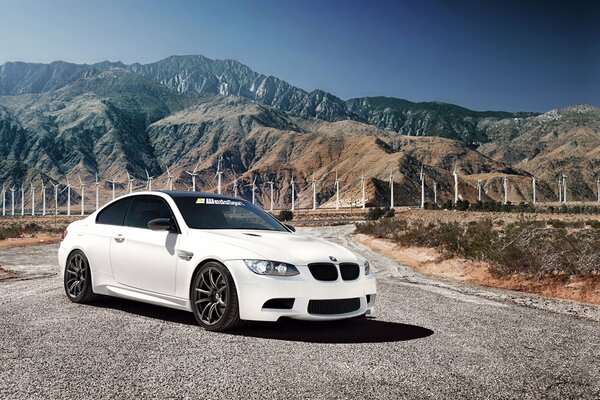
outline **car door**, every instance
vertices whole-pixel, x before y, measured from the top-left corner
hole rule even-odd
[[[121,284],[165,295],[175,295],[176,265],[177,261],[176,252],[180,238],[178,232],[166,231],[152,231],[147,226],[149,221],[158,218],[174,218],[171,209],[165,200],[158,196],[146,195],[133,197],[126,214],[123,225],[113,238],[110,247],[110,258],[115,280]]]
[[[95,273],[99,273],[114,277],[111,267],[110,256],[110,246],[114,236],[115,236],[121,231],[125,216],[127,210],[131,201],[131,197],[127,197],[113,202],[101,210],[96,217],[95,224],[90,224],[85,233],[88,245],[85,250],[92,269]]]

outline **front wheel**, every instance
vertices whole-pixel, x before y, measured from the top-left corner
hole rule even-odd
[[[93,293],[91,272],[88,260],[83,252],[79,250],[75,250],[68,257],[64,275],[64,286],[67,296],[72,302],[79,303],[88,303],[96,300],[98,296]]]
[[[193,279],[191,290],[191,299],[193,312],[196,319],[200,326],[210,331],[222,331],[238,328],[242,323],[239,316],[239,307],[237,294],[235,284],[229,270],[221,264],[216,262],[208,262],[201,267]]]

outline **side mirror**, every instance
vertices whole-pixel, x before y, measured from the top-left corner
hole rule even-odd
[[[288,224],[284,224],[284,226],[290,230],[290,231],[295,232],[296,230],[294,226]]]
[[[147,225],[150,230],[157,231],[169,231],[173,230],[173,224],[170,218],[158,218],[152,220],[148,222],[148,225]]]

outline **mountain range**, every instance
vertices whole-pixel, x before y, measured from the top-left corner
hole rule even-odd
[[[99,174],[103,196],[108,196],[108,179],[118,178],[118,191],[125,187],[125,171],[131,173],[141,187],[147,170],[163,187],[168,166],[179,187],[192,183],[187,172],[199,163],[199,187],[214,191],[217,162],[222,156],[228,192],[232,193],[234,178],[238,178],[240,195],[250,197],[250,182],[256,178],[258,200],[265,205],[269,196],[266,182],[277,181],[275,198],[278,207],[289,206],[291,176],[298,182],[299,204],[304,207],[312,203],[311,184],[314,175],[319,187],[319,204],[332,206],[336,171],[340,179],[343,203],[347,205],[360,198],[359,175],[367,177],[368,198],[374,201],[389,202],[388,175],[394,175],[396,204],[416,205],[419,197],[421,167],[426,175],[426,194],[430,201],[435,180],[440,201],[451,199],[454,168],[460,173],[461,197],[474,201],[478,179],[484,184],[485,200],[502,198],[502,177],[509,176],[509,201],[528,201],[531,197],[531,174],[537,176],[539,201],[557,201],[557,177],[567,175],[570,200],[595,200],[597,174],[600,169],[600,110],[587,106],[576,106],[540,114],[524,112],[474,111],[455,105],[436,102],[417,103],[395,98],[369,97],[344,100],[321,90],[308,92],[273,76],[265,76],[234,60],[212,60],[202,56],[175,56],[150,64],[103,62],[90,65],[59,62],[43,64],[12,62],[0,66],[0,180],[8,187],[39,179],[65,184],[67,175],[78,186],[77,173],[89,187]]]

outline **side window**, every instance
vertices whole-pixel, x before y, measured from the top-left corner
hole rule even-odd
[[[172,213],[167,203],[161,198],[154,196],[134,196],[125,218],[124,226],[142,228],[147,228],[148,222],[154,219],[161,218],[172,218]]]
[[[131,198],[124,198],[126,199],[119,200],[105,208],[99,213],[96,219],[96,223],[100,224],[115,225],[122,226],[124,220],[126,212],[131,202]]]

